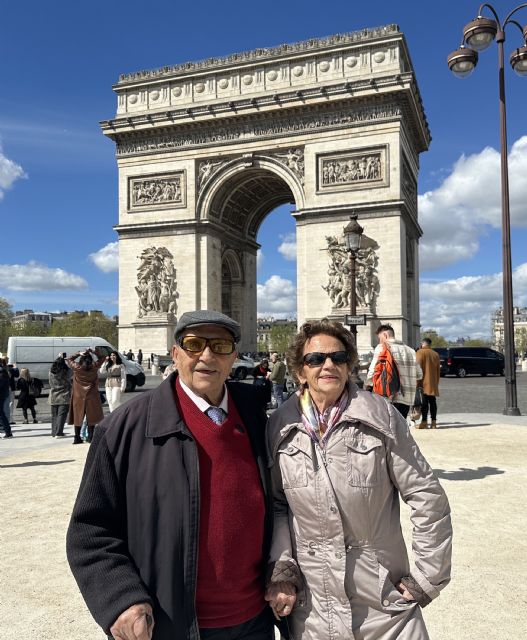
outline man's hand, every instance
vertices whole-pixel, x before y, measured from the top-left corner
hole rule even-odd
[[[286,616],[290,614],[296,601],[296,588],[291,583],[285,582],[280,582],[269,585],[265,594],[265,599],[268,601],[276,616]]]
[[[151,640],[154,626],[152,607],[146,603],[141,603],[132,606],[123,612],[114,623],[110,629],[111,634],[115,640]]]
[[[405,586],[404,586],[401,582],[396,585],[397,590],[402,594],[403,598],[404,598],[409,601],[414,601],[415,599]]]

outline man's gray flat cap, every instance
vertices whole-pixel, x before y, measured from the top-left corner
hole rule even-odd
[[[179,320],[176,327],[174,337],[176,341],[186,329],[201,325],[216,325],[226,328],[232,335],[235,342],[239,342],[241,335],[241,329],[239,324],[229,317],[217,311],[200,310],[187,312],[182,315]]]

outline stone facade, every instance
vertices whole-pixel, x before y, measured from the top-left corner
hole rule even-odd
[[[368,326],[359,328],[359,350],[371,350],[376,324],[391,320],[402,339],[415,344],[419,334],[417,246],[421,231],[417,219],[418,154],[428,149],[430,135],[403,35],[394,24],[384,27],[208,60],[122,76],[115,88],[118,103],[116,118],[102,122],[103,133],[116,142],[119,173],[119,217],[120,291],[119,296],[120,344],[147,352],[164,351],[170,346],[172,328],[178,314],[195,307],[225,310],[242,323],[244,340],[240,346],[243,351],[256,351],[256,260],[258,228],[268,213],[281,204],[291,203],[297,224],[297,322],[329,315],[344,318],[345,308],[335,308],[327,289],[330,262],[326,236],[340,237],[351,213],[357,214],[367,236],[374,242],[378,288],[374,305],[367,303]],[[143,251],[150,246],[170,252],[177,275],[177,313],[171,317],[138,316],[137,276]]]

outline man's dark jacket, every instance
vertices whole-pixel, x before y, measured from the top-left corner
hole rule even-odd
[[[130,401],[105,418],[95,431],[67,535],[67,554],[72,571],[92,615],[106,633],[121,613],[134,604],[147,601],[154,607],[154,640],[199,640],[195,606],[200,498],[197,447],[188,428],[179,415],[174,395],[175,372],[155,389]],[[266,414],[252,385],[228,382],[229,393],[248,432],[262,482],[266,509],[264,539],[262,554],[262,581],[265,572],[272,532],[272,508],[265,445]],[[240,503],[244,500],[244,488],[240,486]],[[234,576],[237,559],[232,557]]]

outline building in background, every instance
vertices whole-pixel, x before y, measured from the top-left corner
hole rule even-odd
[[[294,319],[277,319],[271,318],[261,318],[257,320],[257,351],[263,353],[268,353],[276,351],[284,354],[297,330],[297,321]]]
[[[514,307],[513,310],[514,335],[515,351],[523,356],[527,351],[527,307]],[[495,348],[503,353],[504,341],[504,330],[503,309],[499,308],[493,313],[491,322],[492,322],[491,332],[494,349]]]

